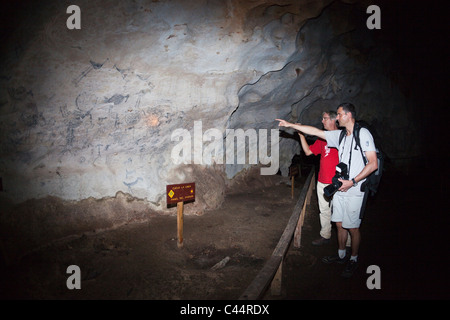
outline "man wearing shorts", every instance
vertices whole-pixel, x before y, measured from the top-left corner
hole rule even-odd
[[[337,110],[337,120],[340,126],[345,127],[346,133],[340,144],[339,139],[341,130],[329,131],[324,131],[311,126],[290,123],[284,120],[278,119],[275,120],[280,121],[279,126],[290,127],[308,134],[317,136],[327,141],[328,146],[338,148],[339,157],[339,161],[346,164],[349,171],[349,180],[338,179],[343,184],[333,196],[333,206],[332,221],[336,223],[338,234],[338,251],[337,255],[327,256],[322,260],[326,263],[343,263],[347,262],[345,246],[349,232],[351,237],[351,256],[342,275],[344,277],[351,277],[357,266],[358,254],[361,236],[359,228],[361,223],[360,213],[364,198],[364,192],[361,192],[360,187],[368,176],[378,168],[376,150],[372,135],[367,129],[361,127],[359,135],[360,144],[367,161],[366,166],[357,145],[353,134],[353,130],[355,122],[355,107],[349,103],[342,103]]]
[[[331,199],[325,196],[323,189],[331,183],[336,170],[336,166],[339,162],[337,149],[328,147],[327,142],[321,139],[317,139],[312,145],[308,145],[305,137],[302,132],[298,132],[300,139],[302,148],[306,156],[315,155],[320,155],[320,165],[319,169],[317,187],[316,186],[319,209],[319,215],[321,227],[320,234],[320,238],[312,241],[312,245],[320,246],[329,243],[331,235],[332,226],[331,221]],[[337,130],[336,117],[336,111],[327,111],[322,113],[322,123],[325,130],[330,131]]]

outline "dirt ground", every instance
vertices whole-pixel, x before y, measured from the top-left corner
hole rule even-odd
[[[295,181],[295,197],[291,200],[291,188],[287,178],[273,175],[271,186],[259,186],[250,182],[235,188],[233,193],[227,194],[221,207],[199,216],[184,216],[184,248],[178,249],[176,234],[176,207],[172,216],[156,216],[145,222],[127,224],[113,230],[84,234],[76,238],[56,243],[27,255],[14,264],[2,267],[0,278],[2,299],[140,299],[163,300],[237,300],[257,274],[273,251],[292,212],[305,179],[305,175]],[[283,263],[282,295],[273,296],[269,290],[263,299],[269,300],[312,299],[422,299],[449,298],[447,274],[449,264],[448,251],[441,250],[441,244],[446,243],[444,234],[435,234],[433,219],[423,219],[423,213],[438,210],[435,206],[416,197],[412,185],[389,173],[384,176],[383,186],[376,198],[369,203],[361,229],[360,267],[350,280],[339,277],[343,269],[342,265],[327,265],[321,262],[322,257],[336,252],[336,233],[334,229],[330,245],[315,247],[310,244],[319,234],[317,202],[314,192],[303,227],[301,248],[290,248]],[[81,290],[69,290],[65,284],[69,276],[66,269],[71,265],[78,265],[81,271]],[[366,284],[368,278],[367,267],[375,264],[381,269],[381,289],[369,290]],[[214,270],[213,266],[225,259],[229,261],[222,267]],[[400,184],[403,188],[403,196],[399,198],[397,194]]]
[[[79,237],[58,242],[28,254],[12,265],[3,268],[1,283],[1,297],[8,299],[192,299],[237,299],[256,275],[272,252],[292,212],[303,184],[300,177],[295,184],[295,198],[291,198],[289,179],[273,175],[270,187],[262,187],[250,182],[237,186],[233,192],[226,195],[225,201],[219,209],[210,211],[200,216],[185,215],[183,248],[177,248],[177,231],[176,206],[172,216],[153,216],[147,222],[133,223],[108,231],[85,233]],[[65,284],[70,275],[67,271],[69,265],[78,265],[81,272],[81,290],[69,290]],[[228,260],[224,267],[215,270],[211,268],[224,259]]]

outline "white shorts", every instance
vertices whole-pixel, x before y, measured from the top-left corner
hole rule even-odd
[[[361,223],[360,214],[364,198],[364,193],[360,196],[341,196],[339,192],[338,192],[333,196],[333,200],[331,221],[336,222],[342,222],[342,227],[347,229],[352,228],[359,228]]]

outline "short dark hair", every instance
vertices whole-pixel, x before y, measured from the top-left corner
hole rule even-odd
[[[350,103],[344,102],[346,103],[341,103],[338,107],[338,108],[341,107],[343,108],[343,111],[347,112],[345,113],[351,112],[352,116],[352,118],[356,119],[356,110],[354,105]]]

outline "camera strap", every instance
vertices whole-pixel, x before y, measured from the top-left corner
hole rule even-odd
[[[350,152],[348,166],[348,173],[350,177],[350,170],[352,154],[353,144],[354,137],[353,135],[351,142],[350,148]],[[347,135],[344,138],[344,142],[343,147],[341,153],[341,160],[343,157],[343,155],[345,147]],[[356,149],[356,146],[355,147]]]

